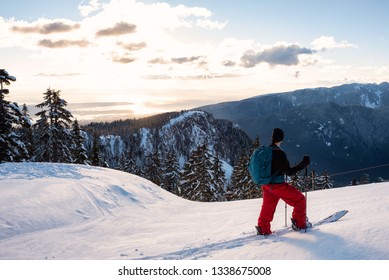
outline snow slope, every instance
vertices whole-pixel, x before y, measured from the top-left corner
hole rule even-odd
[[[233,259],[262,259],[275,260],[296,259],[301,260],[344,259],[357,260],[374,259],[389,260],[389,183],[384,183],[342,188],[308,193],[308,213],[311,221],[316,221],[338,210],[348,209],[349,213],[338,222],[317,227],[306,233],[289,231],[281,235],[276,234],[266,238],[256,236],[254,230],[262,199],[229,202],[203,203],[187,201],[170,194],[147,180],[130,174],[107,169],[76,165],[37,163],[7,163],[0,165],[0,259],[114,259],[118,260],[133,259],[210,259],[214,260]],[[279,202],[272,229],[284,231],[284,203]],[[288,217],[292,211],[288,207]]]

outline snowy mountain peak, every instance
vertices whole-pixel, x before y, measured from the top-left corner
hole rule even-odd
[[[182,122],[188,119],[197,115],[201,116],[205,116],[206,113],[203,111],[185,111],[176,117],[171,119],[163,128],[167,129],[175,125],[180,122]]]
[[[160,155],[162,160],[166,159],[167,154],[173,151],[182,168],[191,152],[197,149],[197,147],[207,143],[211,153],[220,157],[220,159],[231,165],[236,164],[242,153],[246,151],[251,147],[252,143],[249,137],[235,124],[226,120],[215,120],[212,115],[203,111],[195,110],[193,111],[184,111],[177,113],[171,113],[168,118],[165,117],[163,122],[159,121],[157,125],[144,126],[134,131],[127,131],[123,127],[121,134],[113,136],[104,136],[100,137],[100,150],[109,166],[115,168],[119,166],[119,162],[122,156],[128,154],[130,150],[138,156],[137,161],[141,168],[145,161],[145,156],[150,155],[156,152]],[[111,130],[108,126],[107,131]],[[116,122],[116,126],[120,122]]]

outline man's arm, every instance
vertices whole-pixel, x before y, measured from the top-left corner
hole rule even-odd
[[[280,150],[274,150],[273,153],[272,174],[276,173],[281,174],[285,174],[289,176],[296,174],[299,171],[304,169],[309,163],[309,158],[304,157],[303,161],[302,161],[298,164],[295,166],[291,167],[286,155],[284,151]]]

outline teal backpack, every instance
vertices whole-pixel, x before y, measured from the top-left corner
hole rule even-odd
[[[249,166],[248,166],[251,177],[253,182],[260,185],[268,184],[272,182],[273,176],[271,176],[271,172],[272,154],[273,148],[262,145],[254,151],[250,159]]]

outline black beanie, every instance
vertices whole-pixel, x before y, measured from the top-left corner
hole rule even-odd
[[[281,142],[284,138],[284,134],[283,130],[282,130],[279,128],[274,128],[272,135],[272,142],[274,143]]]

